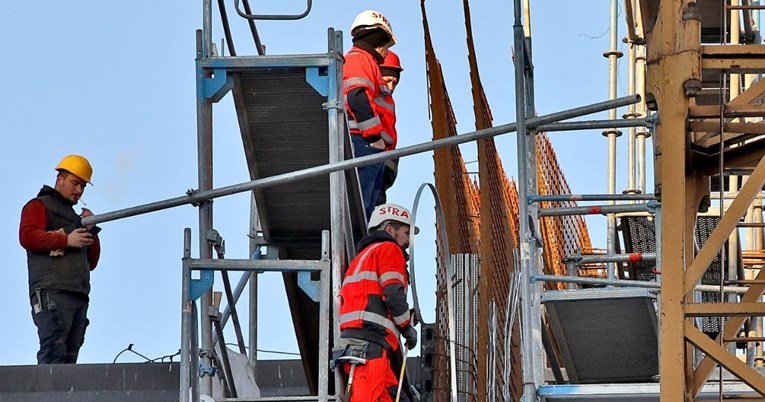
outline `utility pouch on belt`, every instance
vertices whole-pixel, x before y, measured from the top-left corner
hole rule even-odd
[[[343,363],[360,364],[366,364],[367,358],[367,350],[370,342],[349,338],[344,338],[340,340],[337,348],[333,349],[332,354],[332,360],[329,367],[333,370],[340,367]]]

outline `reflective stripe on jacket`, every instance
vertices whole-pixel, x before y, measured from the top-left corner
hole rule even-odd
[[[345,56],[345,61],[343,69],[343,88],[345,100],[345,106],[348,117],[349,130],[353,134],[362,136],[369,142],[374,142],[381,138],[388,144],[395,144],[395,137],[389,133],[383,123],[383,117],[390,108],[390,104],[384,99],[389,92],[382,79],[378,63],[374,56],[364,49],[354,46]]]
[[[379,241],[370,244],[361,250],[351,263],[343,281],[341,292],[340,315],[339,319],[342,337],[351,337],[375,342],[392,350],[398,349],[400,331],[412,324],[406,297],[408,284],[408,275],[403,250],[386,232],[374,232],[370,236],[380,237]]]
[[[387,135],[383,135],[382,137],[386,145],[385,150],[392,150],[396,148],[397,142],[396,119],[395,103],[391,92],[387,85],[384,85],[384,89],[382,93],[382,101],[376,100],[380,109],[381,122],[383,127],[383,132]]]

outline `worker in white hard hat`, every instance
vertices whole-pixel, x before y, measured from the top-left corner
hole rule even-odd
[[[345,56],[343,75],[343,84],[346,110],[349,128],[352,139],[355,158],[383,152],[388,144],[394,143],[395,139],[385,128],[382,122],[382,116],[388,108],[384,98],[388,89],[381,75],[380,68],[390,47],[397,43],[390,24],[382,13],[372,10],[367,10],[360,13],[355,19],[351,27],[351,34],[353,38],[353,46]],[[383,184],[384,164],[381,162],[357,168],[367,219],[371,216]]]
[[[351,375],[350,402],[380,401],[391,401],[397,393],[398,378],[391,368],[391,357],[402,352],[399,336],[403,336],[405,348],[411,349],[415,347],[418,339],[407,298],[409,279],[406,249],[409,243],[411,228],[411,215],[408,209],[396,204],[384,204],[375,208],[369,223],[370,233],[359,242],[357,255],[350,264],[344,278],[340,293],[341,297],[339,316],[341,337],[337,348],[357,356],[364,356],[364,364],[343,362],[342,367],[346,375]]]
[[[29,294],[33,319],[38,331],[39,341],[38,364],[76,363],[88,323],[87,314],[89,303],[90,273],[97,265],[100,255],[99,227],[95,226],[84,227],[80,219],[94,214],[85,207],[79,215],[74,209],[91,179],[93,170],[88,160],[81,155],[67,155],[54,169],[58,171],[54,187],[43,186],[36,198],[29,201],[22,210],[19,232],[20,244],[26,249],[29,275]]]

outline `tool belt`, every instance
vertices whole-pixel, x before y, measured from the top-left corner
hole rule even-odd
[[[342,366],[343,363],[358,364],[366,364],[368,357],[368,350],[371,342],[362,340],[350,338],[341,338],[336,348],[332,349],[332,359],[330,363],[330,368],[333,370]]]

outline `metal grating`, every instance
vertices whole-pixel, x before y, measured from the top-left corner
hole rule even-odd
[[[726,241],[721,251],[716,254],[714,259],[701,278],[701,283],[709,285],[720,285],[722,277],[723,260],[727,271],[728,261],[728,242]],[[697,250],[705,243],[720,220],[720,216],[698,216],[696,222],[696,227],[694,233],[694,239],[698,246]],[[724,323],[724,317],[700,317],[700,324],[702,331],[709,334],[714,338],[720,332]],[[720,294],[716,292],[698,292],[702,303],[717,303],[721,302]]]
[[[626,253],[651,253],[656,252],[655,225],[652,215],[625,215],[619,217],[620,225],[624,240]],[[656,276],[655,270],[656,268],[655,263],[651,262],[640,261],[628,263],[629,279],[645,281],[650,281],[655,280]]]
[[[264,68],[237,73],[235,77],[234,97],[251,179],[263,178],[329,163],[328,115],[323,105],[328,100],[306,82],[306,68]],[[329,175],[297,181],[290,185],[269,187],[255,192],[258,209],[266,240],[284,247],[287,257],[297,259],[319,259],[321,230],[330,229],[329,202]],[[359,219],[359,203],[350,190],[352,214],[356,235],[363,234],[365,221]],[[354,188],[352,179],[349,187]]]
[[[570,382],[575,384],[598,383],[649,382],[658,372],[658,346],[657,323],[654,295],[644,289],[580,289],[568,291],[549,291],[544,294],[544,301]]]
[[[327,111],[322,106],[329,100],[306,81],[307,67],[260,67],[232,73],[234,101],[251,179],[265,178],[329,163],[329,125]],[[265,240],[270,244],[279,248],[281,259],[302,259],[317,260],[321,258],[321,232],[330,229],[330,210],[329,175],[295,181],[289,185],[275,186],[253,191]],[[319,362],[317,346],[319,337],[319,307],[298,286],[296,273],[284,273],[283,278],[309,388],[316,393]],[[356,241],[366,234],[366,221],[361,203],[355,170],[346,172],[353,231],[352,235]],[[346,158],[351,157],[349,144],[346,144]],[[319,73],[327,75],[325,66]],[[284,65],[290,65],[287,56]]]
[[[656,252],[655,223],[652,216],[634,214],[619,216],[626,253],[637,253]],[[726,242],[721,253],[718,253],[702,277],[701,283],[709,285],[720,285],[722,272],[727,270],[729,260],[728,251],[728,242]],[[705,243],[720,220],[720,216],[701,215],[697,217],[694,235],[697,251]],[[655,280],[656,276],[655,272],[656,268],[655,263],[641,262],[628,264],[630,277],[639,280]],[[702,317],[698,319],[701,330],[713,337],[719,333],[723,322],[723,317]],[[698,292],[699,301],[703,303],[716,303],[722,301],[718,292]]]

